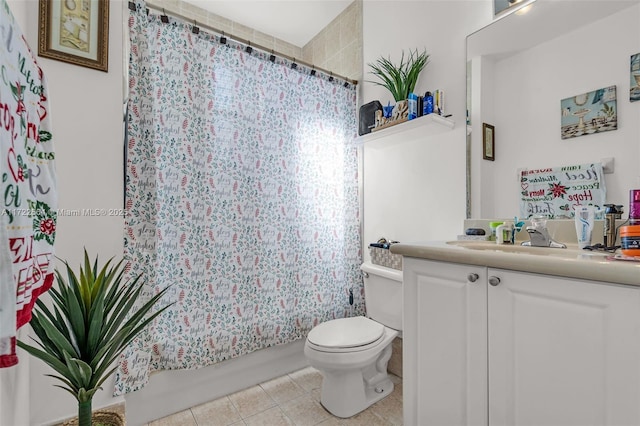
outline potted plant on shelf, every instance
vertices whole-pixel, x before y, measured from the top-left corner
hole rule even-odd
[[[368,81],[384,88],[390,91],[396,104],[392,114],[391,121],[406,118],[408,112],[407,99],[410,93],[414,92],[419,75],[429,62],[429,54],[425,51],[419,52],[417,48],[414,51],[410,50],[405,62],[405,54],[403,49],[400,59],[400,63],[396,65],[389,58],[379,57],[376,62],[367,64],[371,70],[370,72],[381,81]]]
[[[385,87],[390,91],[396,102],[396,108],[406,110],[406,105],[400,105],[402,102],[406,104],[409,94],[413,92],[417,81],[420,74],[429,62],[429,55],[426,51],[420,52],[416,49],[413,51],[410,50],[405,62],[405,53],[403,49],[400,63],[396,65],[388,58],[381,57],[374,62],[367,65],[371,68],[370,72],[381,81],[369,81],[372,83]]]
[[[59,375],[48,375],[59,380],[65,385],[54,385],[71,393],[78,400],[78,425],[90,426],[92,421],[92,400],[95,393],[106,379],[115,371],[114,363],[126,346],[152,321],[171,305],[165,306],[146,316],[167,290],[166,288],[154,295],[136,311],[132,310],[144,286],[140,275],[130,282],[125,281],[123,259],[112,265],[112,258],[99,268],[97,255],[92,266],[85,249],[84,256],[84,267],[80,266],[78,275],[65,261],[66,279],[57,268],[55,272],[57,286],[49,290],[53,303],[51,309],[38,299],[30,323],[37,338],[37,347],[18,340],[18,346],[53,368]]]

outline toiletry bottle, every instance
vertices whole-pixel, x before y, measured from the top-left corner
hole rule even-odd
[[[426,92],[425,94],[423,106],[423,115],[427,115],[433,113],[434,101],[433,96],[431,92]]]
[[[488,223],[491,231],[490,240],[491,241],[496,241],[496,234],[497,236],[496,230],[498,226],[502,225],[503,222],[494,222],[496,221]]]
[[[515,235],[514,228],[514,223],[511,221],[505,221],[502,225],[506,227],[505,228],[503,232],[503,236],[506,244],[513,244]]]
[[[512,238],[513,234],[513,222],[509,221],[505,221],[503,224],[499,225],[496,229],[496,244],[512,244],[513,242]]]
[[[591,245],[592,233],[594,225],[595,211],[594,206],[579,205],[575,207],[575,224],[578,246],[582,249]]]
[[[445,115],[444,98],[444,90],[438,90],[437,93],[436,112],[440,115]]]
[[[616,219],[621,217],[622,211],[618,209],[618,206],[614,204],[605,204],[605,211],[604,232],[603,243],[605,247],[614,247],[616,242]]]
[[[422,96],[418,96],[417,111],[417,116],[420,117],[424,115],[424,97]]]
[[[408,120],[411,120],[417,118],[417,95],[411,92],[408,96]]]
[[[634,189],[630,190],[629,213],[629,225],[640,225],[640,189]]]

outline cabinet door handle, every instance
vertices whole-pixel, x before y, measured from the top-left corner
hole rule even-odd
[[[467,278],[468,281],[472,283],[476,282],[479,278],[479,275],[476,273],[470,273]]]
[[[488,279],[490,285],[495,286],[499,285],[501,281],[499,277],[493,276],[489,277],[489,281]]]

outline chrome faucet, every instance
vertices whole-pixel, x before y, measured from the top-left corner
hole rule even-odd
[[[546,218],[542,217],[533,217],[531,220],[531,225],[526,227],[526,231],[529,233],[530,241],[522,242],[521,246],[543,247],[562,248],[566,248],[566,245],[555,241],[550,237],[546,224]]]

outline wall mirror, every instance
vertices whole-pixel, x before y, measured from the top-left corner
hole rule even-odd
[[[493,0],[494,14],[496,16],[501,15],[508,12],[511,8],[515,9],[519,7],[521,2],[528,1],[530,0]]]
[[[527,13],[508,13],[466,38],[468,127],[467,135],[467,217],[479,219],[512,217],[520,212],[520,185],[518,178],[518,168],[550,167],[597,162],[609,157],[614,159],[615,173],[606,175],[607,202],[627,205],[629,189],[639,186],[640,165],[640,103],[629,102],[630,78],[630,56],[640,51],[640,31],[636,23],[640,16],[640,2],[636,0],[585,0],[567,1],[537,0],[529,4]],[[613,85],[617,86],[618,130],[562,140],[561,135],[561,99]],[[483,159],[483,123],[494,127],[495,149],[494,162]]]

